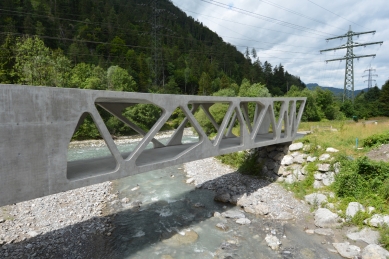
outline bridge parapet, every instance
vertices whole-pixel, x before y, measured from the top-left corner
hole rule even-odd
[[[248,149],[281,143],[291,142],[295,138],[305,104],[307,98],[264,98],[191,96],[103,91],[14,85],[0,85],[0,206],[119,178],[195,160]],[[74,133],[80,126],[87,115],[90,115],[112,155],[107,157],[75,161],[68,161],[68,147]],[[125,152],[119,150],[100,114],[102,109],[114,116],[143,137],[133,150]],[[160,117],[148,131],[140,127],[136,120],[130,118],[123,113],[125,109],[140,104],[146,104],[158,107],[161,111]],[[181,111],[185,117],[165,144],[156,139],[156,135],[177,109]],[[211,138],[196,119],[194,113],[201,109],[217,131],[216,137]],[[199,136],[197,143],[183,143],[183,131],[189,124]],[[216,104],[224,104],[225,113],[221,124],[216,120],[210,108]],[[239,128],[239,134],[234,134],[233,127]],[[154,148],[147,148],[150,142]]]

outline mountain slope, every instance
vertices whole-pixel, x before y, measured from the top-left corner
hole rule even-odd
[[[29,0],[21,1],[5,0],[0,2],[0,33],[7,34],[11,37],[17,37],[37,35],[52,50],[61,50],[73,65],[83,63],[96,65],[106,69],[115,64],[125,69],[137,82],[139,91],[147,92],[154,85],[177,89],[182,93],[197,94],[200,78],[204,75],[210,88],[209,94],[234,83],[240,84],[243,78],[249,79],[251,83],[265,83],[273,95],[281,95],[286,92],[287,83],[305,87],[299,77],[290,75],[281,64],[273,66],[267,61],[252,60],[249,55],[243,55],[232,45],[223,41],[218,35],[187,15],[168,0],[158,0],[158,6],[153,7],[149,0],[110,0],[106,1],[88,0],[79,1],[71,0]],[[18,79],[9,77],[2,80],[16,84]],[[5,46],[5,36],[0,41],[1,47],[9,50],[10,46]],[[13,63],[2,56],[0,63],[8,62],[5,67]],[[3,74],[12,74],[7,69]],[[152,12],[158,9],[158,15]],[[154,17],[157,23],[152,23]]]

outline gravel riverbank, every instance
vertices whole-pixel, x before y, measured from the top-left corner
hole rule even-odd
[[[0,258],[85,258],[93,254],[93,246],[90,241],[110,232],[110,223],[108,218],[102,217],[106,201],[107,202],[114,199],[115,195],[111,193],[111,182],[103,183],[81,188],[11,205],[0,207]]]

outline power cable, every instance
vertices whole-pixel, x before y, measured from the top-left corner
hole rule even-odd
[[[256,18],[264,20],[273,23],[278,24],[295,29],[303,31],[309,31],[309,32],[320,36],[327,35],[336,36],[333,34],[324,32],[313,29],[288,22],[283,21],[278,19],[262,15],[246,10],[240,8],[234,7],[218,2],[214,0],[199,0],[225,9],[226,9],[230,10]]]
[[[363,26],[347,19],[329,10],[322,6],[321,6],[318,4],[310,0],[308,0],[308,1],[317,6],[337,16],[347,21],[357,25],[361,27],[365,28],[367,28]]]

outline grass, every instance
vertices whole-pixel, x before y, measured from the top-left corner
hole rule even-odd
[[[362,140],[374,134],[381,134],[389,131],[389,118],[380,118],[377,124],[367,124],[362,121],[356,123],[352,121],[339,121],[317,122],[304,122],[300,124],[299,130],[310,130],[311,127],[318,126],[322,127],[331,126],[338,131],[331,131],[327,130],[319,131],[321,130],[315,131],[311,134],[306,136],[303,140],[306,143],[316,143],[324,148],[333,147],[339,150],[343,153],[349,156],[358,157],[364,156],[371,148],[362,147]],[[359,143],[358,147],[363,149],[356,149],[356,141],[357,137]]]

